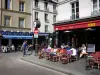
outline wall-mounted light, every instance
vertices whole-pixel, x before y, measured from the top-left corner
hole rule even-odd
[[[67,33],[72,31],[67,31],[69,30],[63,32]]]
[[[93,31],[95,29],[90,28],[88,28],[84,30],[88,31]]]

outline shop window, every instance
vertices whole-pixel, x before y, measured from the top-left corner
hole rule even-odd
[[[24,28],[25,25],[24,18],[19,18],[19,28]]]
[[[9,16],[4,16],[4,26],[10,26],[11,24],[11,17]]]

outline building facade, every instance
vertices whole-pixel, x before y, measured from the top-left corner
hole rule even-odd
[[[20,31],[18,32],[22,31],[29,32],[31,29],[31,0],[0,0],[0,28],[2,28],[2,30],[9,31]]]
[[[13,44],[17,46],[20,42],[21,45],[22,43],[25,39],[29,39],[33,37],[31,36],[30,36],[32,33],[29,34],[29,33],[31,30],[31,10],[32,12],[31,8],[32,10],[31,6],[32,6],[31,0],[0,0],[0,34],[2,34],[2,41],[0,38],[0,47],[1,45],[1,44],[6,46],[9,45]]]
[[[32,19],[33,23],[36,19],[40,20],[41,24],[41,27],[39,29],[40,32],[47,33],[52,33],[54,31],[53,28],[52,24],[56,22],[57,10],[56,11],[57,5],[57,0],[33,0],[33,1],[32,5],[33,3],[32,8],[33,6],[32,10],[33,8],[32,13]],[[34,30],[33,28],[32,30]]]
[[[60,48],[60,45],[63,43],[71,45],[69,46],[79,47],[83,44],[86,44],[88,46],[90,44],[92,44],[96,46],[95,50],[98,51],[100,48],[100,43],[99,45],[100,40],[99,39],[100,37],[97,37],[96,34],[98,34],[100,32],[99,28],[100,30],[100,0],[64,0],[60,2],[59,2],[57,11],[58,9],[57,23],[52,24],[54,25],[54,30],[55,28],[56,35],[55,40],[56,38],[56,43]],[[97,40],[99,41],[96,41]]]
[[[58,7],[57,11],[58,9],[58,14],[57,19],[58,21],[67,20],[71,20],[80,19],[84,18],[91,17],[99,15],[100,5],[99,6],[100,2],[99,0],[61,0],[63,1],[59,2]],[[64,8],[65,6],[66,8],[67,9]]]

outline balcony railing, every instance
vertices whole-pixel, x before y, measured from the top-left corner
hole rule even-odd
[[[57,14],[57,10],[53,10],[53,12]]]
[[[91,16],[93,17],[94,16],[100,16],[100,10],[95,11],[91,12]]]
[[[35,9],[40,10],[40,7],[39,6],[35,6]]]
[[[49,23],[49,20],[46,20],[45,23]]]
[[[45,8],[45,11],[49,12],[49,8]]]

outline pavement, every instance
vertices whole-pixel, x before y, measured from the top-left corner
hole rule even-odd
[[[100,75],[100,70],[95,69],[93,70],[85,70],[85,68],[86,64],[85,59],[81,59],[77,61],[71,63],[65,64],[63,64],[59,62],[52,62],[48,60],[44,59],[46,58],[42,59],[39,59],[38,56],[34,56],[34,54],[30,56],[26,56],[20,59],[22,59],[23,60],[31,63],[37,65],[47,68],[60,72],[61,72],[68,75]]]
[[[33,64],[22,60],[20,58],[24,57],[23,56],[22,52],[17,52],[13,53],[0,53],[0,75],[65,75],[65,74],[60,72],[49,69],[44,67]]]

